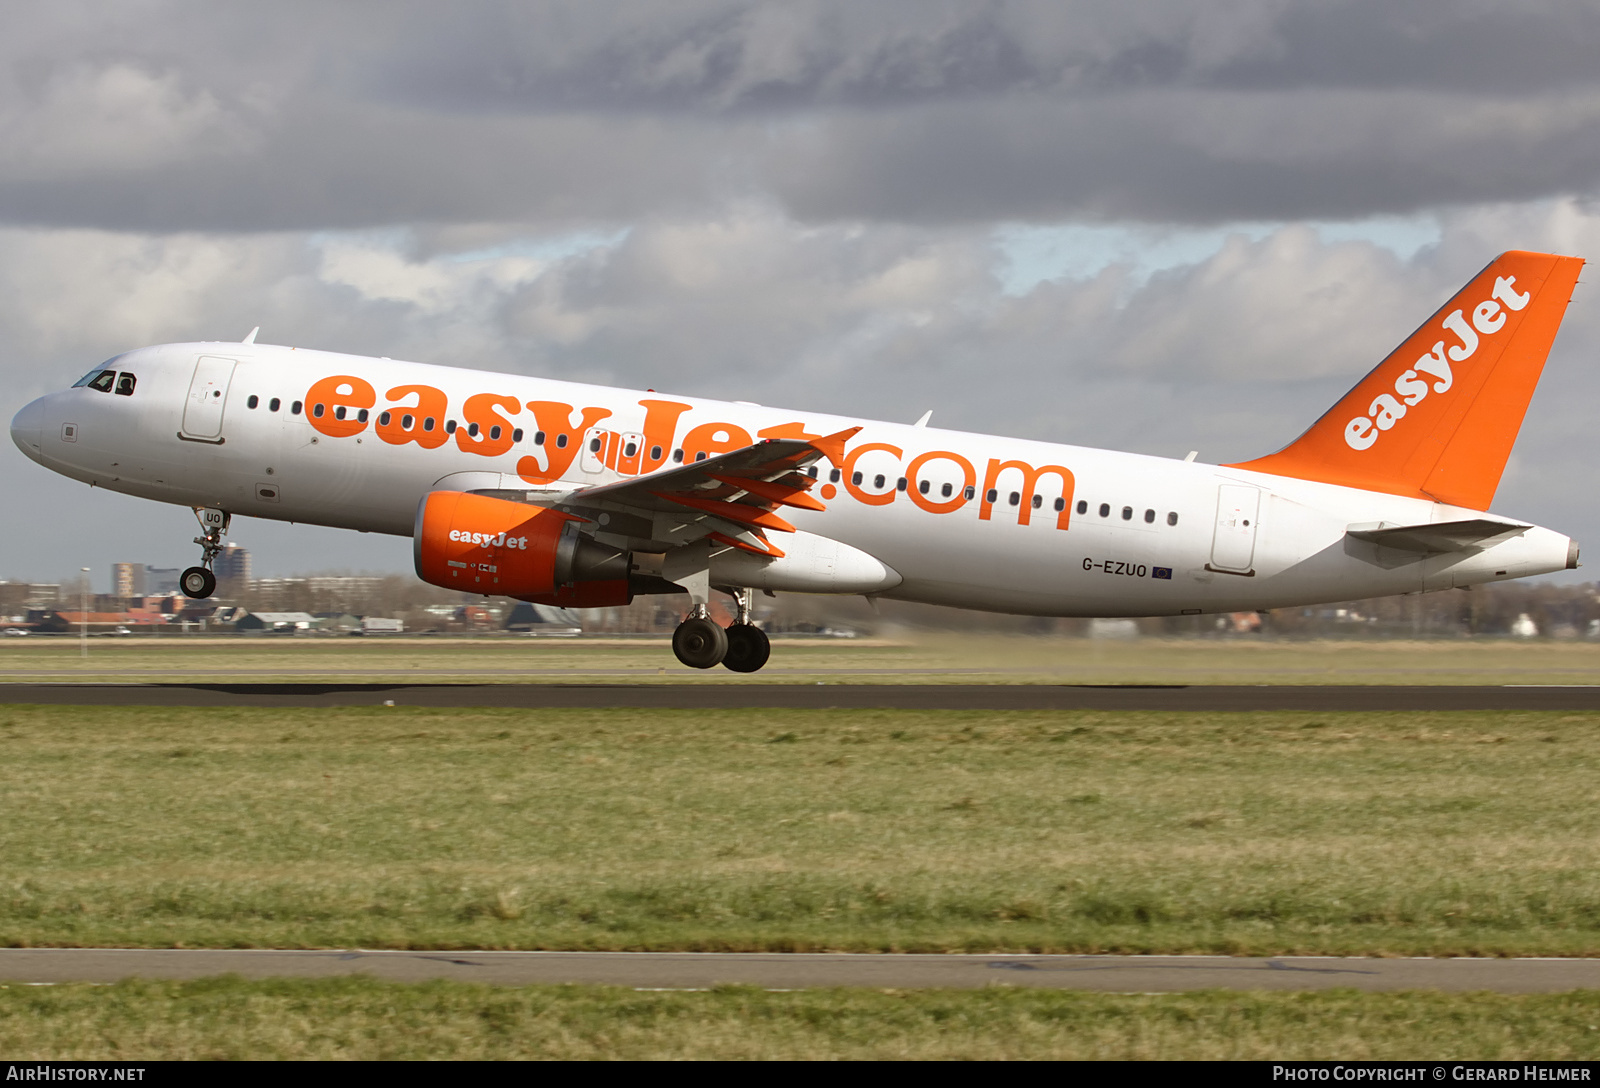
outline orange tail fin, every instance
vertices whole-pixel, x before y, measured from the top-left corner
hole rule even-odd
[[[1395,350],[1298,439],[1277,453],[1230,467],[1434,500],[1485,511],[1491,502],[1584,261],[1578,258],[1514,251],[1500,255]]]

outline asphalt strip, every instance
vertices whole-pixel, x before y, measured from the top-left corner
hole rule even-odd
[[[0,949],[0,984],[107,983],[129,978],[179,980],[233,974],[248,978],[366,976],[400,983],[439,979],[497,985],[598,984],[653,990],[701,989],[730,984],[782,990],[824,987],[972,989],[993,985],[1122,993],[1178,992],[1204,989],[1302,991],[1348,988],[1365,991],[1428,990],[1451,992],[1548,993],[1600,988],[1600,959],[1527,958],[1523,959],[1428,958],[1025,955],[394,951],[350,950],[36,949]]]
[[[0,683],[0,703],[110,706],[275,707],[396,706],[429,707],[712,709],[1105,710],[1203,712],[1284,711],[1600,711],[1600,686],[1257,685],[817,684],[746,683],[608,684],[206,683]]]

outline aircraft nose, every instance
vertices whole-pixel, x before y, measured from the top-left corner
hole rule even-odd
[[[38,459],[41,449],[41,435],[45,412],[44,402],[46,398],[39,398],[29,403],[16,413],[11,423],[10,432],[13,441],[19,449],[31,458]]]

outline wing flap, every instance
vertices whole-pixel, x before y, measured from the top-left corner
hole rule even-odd
[[[725,541],[759,554],[782,556],[761,530],[793,532],[795,527],[774,512],[781,507],[824,511],[823,503],[808,493],[817,481],[805,470],[823,457],[841,464],[845,443],[861,429],[857,426],[820,438],[772,438],[692,463],[578,491],[564,497],[562,505],[577,508],[597,506],[649,514],[667,513],[689,519],[704,519],[704,523],[691,533],[731,538]]]

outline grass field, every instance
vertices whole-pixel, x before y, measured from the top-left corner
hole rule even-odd
[[[254,982],[224,978],[185,983],[128,982],[114,986],[0,987],[0,1050],[13,1060],[62,1059],[576,1059],[1330,1059],[1595,1059],[1600,1056],[1600,994],[1522,995],[1397,993],[1110,995],[1031,990],[905,991],[815,990],[782,994],[733,987],[698,993],[645,993],[601,987],[492,988],[449,983],[405,985],[358,979]]]
[[[1600,642],[1484,639],[1441,641],[1257,641],[1249,639],[1148,639],[1128,641],[1013,636],[920,634],[902,639],[779,638],[768,667],[746,677],[723,670],[695,671],[675,662],[666,636],[627,639],[480,638],[194,637],[91,639],[86,660],[75,638],[38,636],[0,640],[0,681],[388,681],[726,683],[949,683],[1600,684]]]
[[[1600,714],[1284,714],[531,711],[382,708],[219,711],[0,707],[0,944],[23,945],[1133,951],[1600,955],[1600,810],[1594,805]]]

